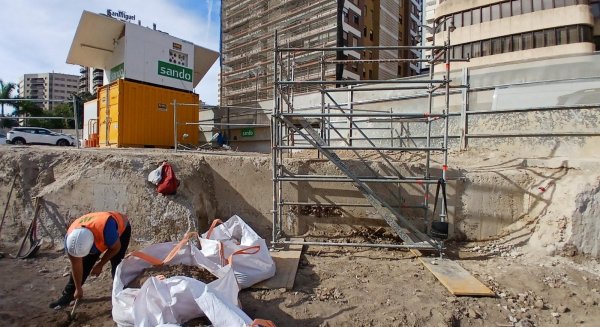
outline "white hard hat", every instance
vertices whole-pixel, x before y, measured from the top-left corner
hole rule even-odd
[[[81,227],[73,230],[67,235],[66,245],[67,251],[71,256],[76,257],[83,257],[89,254],[92,247],[94,243],[94,238],[93,234],[90,230],[86,228]]]

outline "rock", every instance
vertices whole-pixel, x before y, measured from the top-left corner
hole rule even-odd
[[[66,272],[62,274],[62,277],[66,277],[70,275],[70,272]]]
[[[534,306],[535,308],[540,309],[544,309],[545,306],[543,301],[538,299],[538,300],[535,301]]]
[[[552,312],[551,315],[555,318],[557,318],[561,316],[560,313],[556,312]]]
[[[559,305],[556,309],[557,312],[560,313],[565,313],[571,310],[566,306],[564,305]]]
[[[506,293],[503,292],[497,295],[501,298],[505,298],[506,297]]]
[[[477,319],[482,317],[481,316],[478,312],[471,308],[470,307],[467,311],[467,316],[473,319]]]
[[[511,323],[516,323],[517,321],[517,319],[511,315],[508,316],[509,321],[513,322]]]
[[[455,297],[447,297],[446,301],[449,303],[457,303],[458,301],[459,300]]]
[[[534,323],[527,319],[522,319],[514,324],[514,327],[533,327],[535,326]]]
[[[42,268],[37,271],[40,273],[47,273],[50,271],[46,268]]]
[[[526,302],[528,297],[528,294],[526,293],[519,293],[518,296],[518,300],[521,302]]]

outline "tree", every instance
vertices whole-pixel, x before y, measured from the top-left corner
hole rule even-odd
[[[0,99],[2,100],[6,100],[13,99],[12,94],[16,87],[16,84],[12,83],[4,83],[0,78]],[[5,102],[0,102],[1,112],[1,117],[5,117]],[[2,125],[6,127],[8,127],[5,121],[6,120],[2,120]]]

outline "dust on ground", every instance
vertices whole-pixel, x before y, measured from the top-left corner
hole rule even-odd
[[[517,246],[494,242],[477,244],[450,244],[447,253],[497,294],[496,298],[458,297],[451,295],[415,257],[412,253],[403,250],[314,247],[304,247],[293,290],[262,290],[245,289],[240,292],[241,308],[251,317],[272,320],[278,326],[547,326],[596,326],[600,315],[600,273],[597,261],[581,257],[552,257],[545,259],[533,258]],[[64,326],[67,316],[64,312],[48,309],[48,303],[58,296],[68,277],[68,259],[60,252],[43,248],[36,258],[23,260],[6,258],[0,260],[0,275],[8,277],[3,280],[0,297],[0,318],[5,326]],[[67,326],[114,326],[111,316],[111,283],[110,272],[107,267],[100,277],[91,279],[84,286],[84,299],[76,309],[77,319]],[[4,244],[3,251],[13,253],[17,250]]]

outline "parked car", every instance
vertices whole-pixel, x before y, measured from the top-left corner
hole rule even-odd
[[[71,146],[75,144],[75,138],[69,134],[57,133],[44,128],[28,127],[16,127],[8,132],[6,142],[10,144],[24,145],[25,144],[48,144],[62,146]]]

